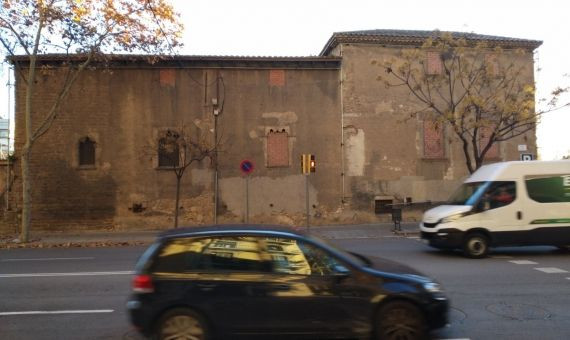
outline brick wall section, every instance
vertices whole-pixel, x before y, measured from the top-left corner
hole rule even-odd
[[[430,121],[424,121],[423,129],[424,143],[424,158],[433,159],[440,159],[445,157],[444,149],[443,144],[443,133],[441,124],[436,124]]]
[[[116,201],[117,183],[109,171],[104,170],[101,163],[90,169],[80,169],[74,162],[78,163],[78,142],[93,130],[120,135],[124,128],[97,114],[101,112],[114,112],[107,87],[102,84],[112,76],[107,74],[99,76],[98,71],[85,71],[78,80],[50,129],[34,143],[30,157],[30,169],[32,192],[32,230],[45,229],[54,229],[65,226],[73,228],[94,227],[109,227],[116,212]],[[32,118],[34,129],[40,124],[57,96],[57,91],[60,87],[63,70],[54,70],[51,74],[38,76],[36,91],[32,105]],[[16,140],[15,145],[16,157],[20,157],[19,153],[25,140],[23,123],[24,105],[16,105]],[[17,169],[18,199],[18,209],[21,209],[21,170],[19,165]],[[17,103],[22,103],[25,94],[24,86],[19,86],[17,93]],[[96,148],[108,150],[111,146],[96,139]],[[114,91],[120,91],[118,83]]]

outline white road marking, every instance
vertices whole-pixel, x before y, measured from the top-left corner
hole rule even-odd
[[[526,260],[511,260],[513,261],[508,261],[515,264],[524,265],[532,264],[533,265],[538,264],[537,262]]]
[[[542,268],[533,268],[539,271],[541,271],[545,273],[568,273],[568,271],[562,269],[551,267],[546,267]]]
[[[48,261],[69,260],[92,260],[96,258],[92,257],[75,257],[73,258],[31,258],[25,259],[27,258],[21,259],[4,259],[0,260],[2,262],[6,262],[27,261]]]
[[[58,273],[36,273],[14,274],[0,274],[0,278],[16,278],[37,277],[55,277],[78,276],[97,276],[120,275],[131,275],[135,273],[132,271],[116,271],[112,272],[80,272]]]
[[[0,316],[26,315],[35,315],[58,314],[80,314],[103,313],[111,313],[115,311],[111,309],[106,309],[104,310],[71,310],[49,311],[31,311],[9,312],[0,312]]]

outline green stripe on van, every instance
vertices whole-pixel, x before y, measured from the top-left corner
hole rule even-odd
[[[542,219],[534,220],[530,223],[533,224],[551,224],[566,223],[570,223],[570,218],[560,218],[558,219]]]

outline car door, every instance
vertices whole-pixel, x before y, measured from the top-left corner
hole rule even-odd
[[[284,334],[329,335],[352,334],[354,320],[362,318],[355,314],[354,306],[360,304],[358,297],[366,295],[362,290],[357,288],[346,267],[332,255],[316,245],[308,242],[291,238],[266,238],[264,247],[273,262],[273,274],[266,283],[264,288],[268,304],[264,306],[266,315],[270,316],[271,330]]]

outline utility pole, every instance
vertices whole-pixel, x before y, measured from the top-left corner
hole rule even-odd
[[[216,70],[216,96],[212,100],[213,107],[214,125],[214,178],[214,224],[218,223],[217,215],[218,217],[219,193],[219,175],[218,152],[218,117],[222,112],[223,104],[221,107],[219,98],[220,96],[220,77],[219,70]]]

